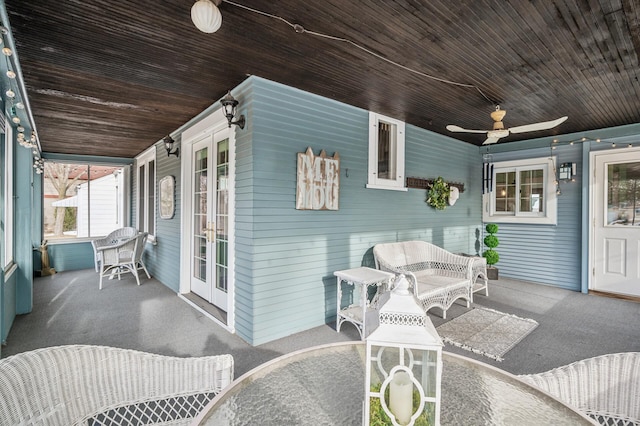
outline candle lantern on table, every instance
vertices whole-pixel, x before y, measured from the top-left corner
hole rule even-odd
[[[396,278],[393,290],[388,295],[388,299],[380,309],[379,316],[379,326],[366,338],[366,371],[363,422],[364,426],[381,424],[398,426],[413,425],[440,425],[440,397],[442,366],[442,350],[443,344],[433,325],[410,291],[408,282],[402,274]]]

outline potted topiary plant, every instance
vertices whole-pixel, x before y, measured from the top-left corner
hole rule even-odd
[[[499,261],[499,257],[498,253],[494,249],[499,245],[499,241],[495,234],[498,232],[498,224],[490,223],[486,225],[485,229],[489,235],[485,236],[484,243],[489,249],[483,252],[483,257],[485,257],[487,265],[487,278],[491,280],[498,280],[498,268],[493,266]]]

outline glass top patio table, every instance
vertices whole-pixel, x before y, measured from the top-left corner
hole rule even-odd
[[[362,341],[316,347],[283,356],[259,366],[236,380],[205,407],[193,424],[222,426],[259,424],[264,426],[273,425],[362,425],[366,348]],[[511,374],[480,362],[443,351],[443,360],[441,425],[516,425],[521,426],[546,424],[561,425],[592,425],[597,423],[547,394],[527,384]]]

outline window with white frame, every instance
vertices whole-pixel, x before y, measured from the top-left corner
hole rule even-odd
[[[156,176],[156,163],[155,146],[141,154],[137,159],[137,224],[137,229],[142,232],[148,232],[151,236],[155,236]]]
[[[43,231],[45,239],[57,242],[105,236],[116,229],[128,226],[125,220],[128,216],[127,197],[127,166],[117,165],[70,162],[45,159],[43,177]]]
[[[406,190],[404,173],[405,165],[405,123],[370,111],[369,116],[369,148],[368,179],[367,188],[402,190]]]
[[[557,203],[555,167],[555,158],[537,158],[533,159],[499,162],[493,163],[493,172],[491,177],[493,184],[490,192],[484,194],[483,221],[488,222],[522,223],[541,224],[557,224]]]
[[[4,160],[4,215],[3,219],[4,237],[4,259],[2,259],[5,270],[13,263],[14,221],[14,195],[13,180],[14,170],[13,159],[14,155],[13,132],[13,128],[8,124],[5,115],[0,117],[1,121],[0,126],[4,134],[5,155]]]

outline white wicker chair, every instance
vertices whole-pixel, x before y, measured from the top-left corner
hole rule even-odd
[[[233,380],[233,356],[224,355],[190,358],[169,357],[131,350],[100,346],[70,345],[39,349],[19,354],[0,360],[0,425],[129,425],[168,424],[189,424],[211,399]]]
[[[96,272],[100,272],[100,261],[101,263],[100,253],[98,249],[105,246],[110,246],[118,243],[124,240],[127,240],[137,235],[138,233],[137,229],[132,227],[125,227],[114,230],[104,238],[95,239],[91,241],[94,252],[94,256],[95,268]]]
[[[579,361],[541,373],[518,376],[523,380],[547,392],[596,420],[601,425],[614,426],[640,425],[640,352],[628,352],[603,355]]]
[[[472,301],[473,289],[472,278],[474,258],[454,254],[444,249],[424,241],[408,241],[392,243],[376,244],[373,249],[377,269],[405,275],[409,281],[421,305],[425,312],[434,307],[442,308],[442,317],[446,319],[446,312],[456,299],[465,299],[468,308]]]
[[[122,241],[116,244],[108,246],[102,246],[97,249],[100,257],[99,288],[102,289],[102,282],[104,277],[108,275],[111,279],[116,274],[119,279],[121,274],[129,272],[133,274],[136,280],[138,285],[140,285],[138,270],[143,268],[148,278],[151,278],[142,260],[142,256],[149,233],[144,233],[140,233],[133,237]]]

